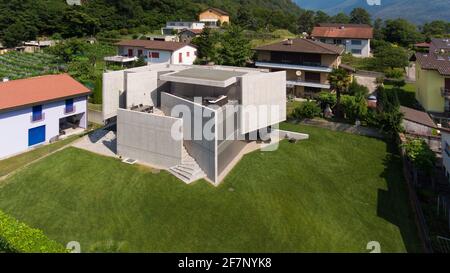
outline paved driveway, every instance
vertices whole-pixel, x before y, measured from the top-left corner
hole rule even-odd
[[[113,131],[106,129],[102,130],[98,130],[82,138],[71,146],[93,152],[99,154],[112,157],[116,157],[117,150],[117,146],[116,133]]]

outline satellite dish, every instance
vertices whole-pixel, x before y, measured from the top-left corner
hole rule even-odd
[[[296,76],[300,77],[302,75],[302,71],[296,71]]]

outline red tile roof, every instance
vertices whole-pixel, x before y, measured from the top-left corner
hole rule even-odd
[[[41,103],[76,97],[90,94],[90,90],[67,74],[61,74],[57,75],[49,75],[30,78],[5,82],[0,82],[0,111],[33,105]]]
[[[175,51],[187,45],[185,43],[175,42],[165,41],[143,40],[125,40],[114,44],[120,46],[140,47],[153,50],[171,51]]]
[[[318,26],[314,27],[311,36],[317,38],[343,38],[364,39],[373,39],[373,28],[368,25],[344,24],[321,24]]]
[[[432,53],[421,53],[417,52],[415,55],[416,61],[421,67],[422,69],[431,70],[435,70],[439,73],[444,76],[450,76],[450,55],[441,55],[438,53],[430,52]]]
[[[229,15],[229,13],[225,11],[218,8],[209,8],[201,12],[203,13],[207,11],[213,12],[217,13],[221,15],[227,15],[225,16]]]

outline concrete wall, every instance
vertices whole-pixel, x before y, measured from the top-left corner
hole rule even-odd
[[[215,128],[212,128],[213,135],[211,139],[207,139],[203,133],[205,126],[217,124],[215,111],[203,106],[167,93],[162,92],[161,95],[161,109],[166,115],[170,115],[177,118],[181,117],[183,121],[183,125],[184,145],[189,154],[194,158],[210,180],[217,182],[217,162],[216,153],[217,141]],[[176,113],[172,113],[172,109],[177,105],[181,105],[185,106],[186,113],[181,116]]]
[[[432,133],[432,128],[429,127],[424,125],[420,124],[407,120],[404,119],[402,123],[403,126],[407,132],[422,135],[431,135]]]
[[[244,134],[279,123],[286,120],[286,74],[285,70],[280,72],[252,74],[246,75],[241,78],[241,97],[242,111],[240,119],[240,125],[241,133]],[[260,111],[256,112],[251,109],[264,109],[258,106],[266,106],[270,111],[266,113]],[[277,112],[269,113],[275,110]]]
[[[53,138],[59,135],[59,121],[61,118],[84,113],[84,115],[80,122],[80,127],[87,128],[87,120],[86,116],[87,108],[87,97],[80,97],[74,99],[75,112],[68,114],[64,114],[65,106],[65,100],[53,102],[47,104],[43,104],[43,108],[42,112],[44,116],[43,121],[31,122],[32,111],[32,107],[23,108],[7,112],[0,113],[0,158],[7,157],[25,151],[29,148],[28,145],[28,130],[35,127],[46,126],[46,136],[45,143],[47,143]]]
[[[173,52],[171,59],[171,64],[175,64],[192,65],[195,61],[197,57],[197,49],[191,46],[186,46]],[[179,56],[181,53],[182,59],[181,63],[179,60]]]
[[[128,158],[132,158],[159,167],[168,168],[180,164],[182,157],[182,136],[179,140],[172,137],[172,128],[182,127],[182,120],[177,118],[168,117],[139,112],[123,109],[119,109],[117,119],[117,149],[118,155]]]
[[[171,51],[148,49],[139,47],[120,46],[118,51],[120,55],[128,56],[128,51],[129,49],[133,50],[133,56],[138,56],[139,50],[142,50],[142,55],[148,63],[155,64],[163,63],[174,64],[179,64],[192,65],[196,58],[196,54],[197,48],[187,45],[173,52]],[[152,58],[151,55],[152,52],[159,53],[159,58]],[[179,54],[182,54],[182,62],[179,62]]]
[[[146,105],[156,105],[157,89],[158,76],[156,71],[145,71],[141,72],[126,72],[126,103],[127,109],[135,105],[143,104]]]
[[[102,105],[103,119],[106,120],[111,118],[117,116],[117,109],[120,107],[126,107],[125,103],[124,94],[126,85],[124,71],[114,71],[114,72],[103,73]]]
[[[234,100],[241,99],[237,91],[237,85],[233,84],[225,88],[219,87],[206,86],[190,84],[171,82],[171,93],[178,96],[197,97],[218,97],[222,95],[227,95],[229,100]]]

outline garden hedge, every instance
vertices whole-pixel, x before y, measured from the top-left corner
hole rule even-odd
[[[37,229],[32,228],[8,215],[1,211],[0,212],[0,252],[31,253],[64,253],[68,252],[62,245],[46,237],[42,231]]]

